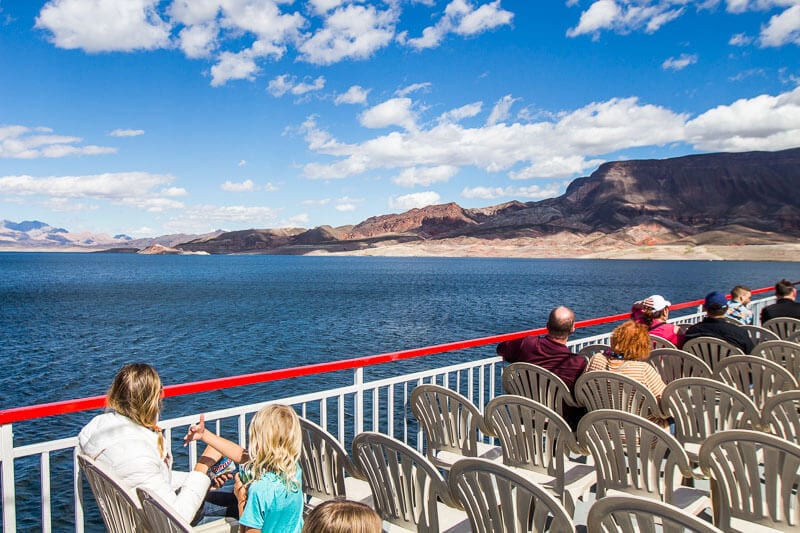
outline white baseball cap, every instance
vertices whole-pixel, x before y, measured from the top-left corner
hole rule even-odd
[[[672,302],[670,302],[660,295],[653,295],[642,301],[643,307],[649,308],[656,312],[658,312],[670,306]]]

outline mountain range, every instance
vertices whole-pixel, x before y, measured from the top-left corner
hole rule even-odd
[[[123,235],[113,236],[76,234],[35,221],[17,223],[6,221],[0,227],[0,248],[119,248],[135,251],[157,244],[188,252],[302,254],[315,253],[385,253],[394,247],[401,254],[416,255],[413,251],[437,247],[515,246],[530,248],[530,255],[546,255],[545,249],[561,250],[570,256],[581,256],[603,249],[621,250],[645,246],[759,245],[798,242],[800,226],[800,148],[774,152],[716,153],[657,160],[632,160],[605,163],[589,176],[575,179],[561,197],[534,202],[515,201],[483,208],[464,209],[455,203],[429,206],[401,213],[371,217],[355,225],[339,227],[252,229],[227,232],[219,231],[202,236],[174,235],[135,240]],[[456,251],[452,255],[474,255]]]

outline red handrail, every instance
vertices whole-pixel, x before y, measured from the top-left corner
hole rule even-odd
[[[530,335],[539,335],[547,332],[544,328],[530,330],[399,351],[289,368],[278,369],[261,372],[164,386],[164,396],[169,397],[206,392],[240,386],[249,385],[336,371],[352,369],[446,352],[493,344]],[[101,408],[105,407],[105,396],[90,397],[0,410],[0,425],[45,417]],[[575,322],[576,329],[619,321],[629,318],[629,312]],[[672,305],[671,309],[678,310],[702,305],[703,299]],[[773,290],[772,287],[753,290],[751,294],[758,294]]]

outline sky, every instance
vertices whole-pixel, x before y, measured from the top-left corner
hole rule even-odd
[[[660,158],[723,151],[778,150],[800,146],[800,0],[49,0],[0,0],[0,220],[38,220],[70,230],[137,237],[256,228],[336,226],[358,223],[368,217],[452,201],[467,208],[559,197],[574,178],[588,175],[605,161]]]

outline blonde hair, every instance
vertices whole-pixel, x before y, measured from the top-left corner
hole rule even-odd
[[[152,366],[140,362],[123,366],[115,376],[106,396],[107,407],[141,425],[158,433],[158,442],[159,454],[164,458],[164,443],[161,431],[157,424],[161,407],[162,385],[159,375]]]
[[[611,335],[610,344],[612,351],[622,355],[625,360],[643,360],[648,357],[652,346],[651,343],[648,330],[646,326],[632,321],[627,321],[614,329]]]
[[[328,500],[315,507],[307,516],[302,531],[304,533],[382,533],[382,520],[374,510],[365,504],[358,502],[346,500]]]
[[[249,459],[246,464],[252,475],[250,482],[258,479],[264,474],[270,472],[277,474],[292,492],[300,489],[296,477],[302,444],[302,437],[299,419],[294,410],[288,406],[277,404],[271,404],[258,411],[250,422],[249,431],[249,444],[248,451]]]

